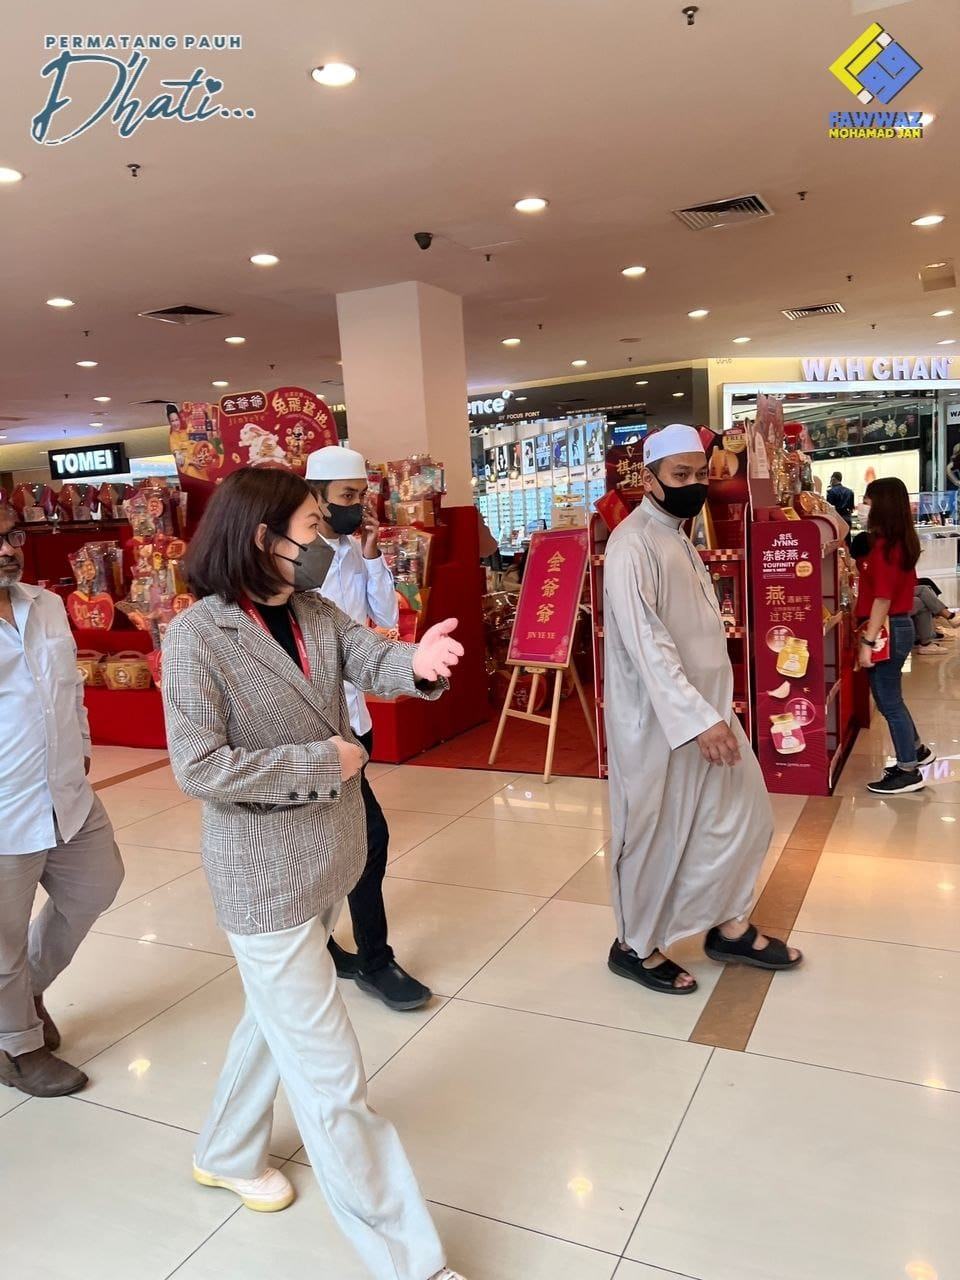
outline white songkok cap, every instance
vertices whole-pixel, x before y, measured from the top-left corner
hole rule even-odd
[[[352,480],[367,479],[367,467],[364,455],[353,450],[334,445],[325,447],[310,454],[307,460],[306,479],[313,481]]]
[[[698,431],[692,426],[680,424],[671,424],[647,436],[644,445],[643,460],[645,465],[672,456],[685,453],[705,453],[704,446]]]

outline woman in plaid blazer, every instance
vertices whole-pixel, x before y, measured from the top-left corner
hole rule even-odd
[[[326,946],[341,904],[360,876],[367,850],[359,772],[366,758],[350,729],[342,681],[380,696],[439,697],[463,649],[451,636],[455,621],[431,629],[418,647],[388,643],[309,591],[323,582],[333,552],[318,532],[320,512],[307,482],[286,471],[248,468],[231,474],[215,492],[187,556],[187,574],[199,601],[171,624],[163,646],[163,689],[170,760],[180,788],[203,801],[203,863],[219,921],[235,954],[246,997],[246,1011],[233,1036],[210,1115],[198,1140],[193,1176],[203,1185],[232,1190],[254,1211],[286,1209],[295,1196],[289,1181],[267,1163],[275,1095],[282,1079],[314,1170],[336,1219],[377,1280],[459,1280],[444,1264],[443,1249],[393,1125],[369,1110],[359,1046],[337,988],[335,968]]]

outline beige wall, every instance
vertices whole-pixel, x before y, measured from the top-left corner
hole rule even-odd
[[[725,383],[755,383],[761,385],[773,383],[803,381],[801,359],[796,357],[759,358],[714,358],[707,361],[709,385],[710,426],[716,430],[722,429],[722,388]]]

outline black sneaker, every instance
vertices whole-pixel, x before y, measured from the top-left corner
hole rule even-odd
[[[918,770],[902,770],[898,766],[886,771],[882,778],[875,782],[868,784],[867,789],[873,793],[887,795],[906,794],[924,789],[926,784]]]
[[[919,766],[926,766],[936,762],[938,758],[936,752],[922,743],[917,749],[917,761]]]
[[[369,974],[359,972],[356,977],[358,987],[381,1000],[389,1008],[396,1011],[408,1011],[420,1008],[427,1004],[433,996],[431,990],[407,973],[396,962],[392,962],[384,968]]]
[[[328,949],[335,963],[338,978],[350,980],[356,979],[360,972],[360,965],[359,956],[346,951],[331,937],[328,942]]]

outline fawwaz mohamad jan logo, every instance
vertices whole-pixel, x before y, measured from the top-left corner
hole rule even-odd
[[[879,23],[874,23],[831,64],[830,71],[864,107],[876,103],[885,107],[920,74],[922,67]],[[893,110],[831,112],[829,132],[830,138],[923,138],[922,111]]]
[[[255,110],[246,106],[228,106],[219,98],[225,83],[200,64],[189,73],[160,79],[150,88],[151,53],[181,51],[195,56],[207,52],[231,52],[243,49],[241,35],[149,35],[47,35],[44,40],[45,51],[58,50],[40,73],[49,83],[46,101],[31,123],[31,136],[39,145],[61,145],[75,139],[105,119],[112,124],[122,138],[130,138],[145,122],[162,119],[190,123],[219,118],[246,120],[255,118]]]

